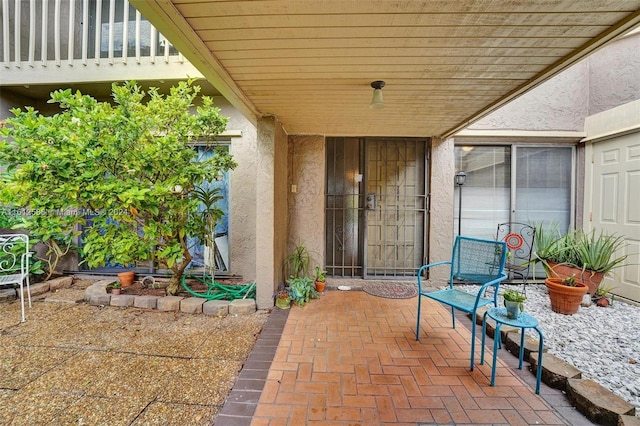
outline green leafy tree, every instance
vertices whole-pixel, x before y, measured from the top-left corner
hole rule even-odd
[[[0,143],[0,165],[8,166],[2,174],[1,203],[38,212],[49,220],[25,219],[25,226],[45,239],[48,230],[62,231],[62,235],[71,235],[80,225],[84,226],[82,254],[89,267],[99,267],[109,263],[131,265],[138,261],[152,260],[173,272],[168,292],[175,293],[185,270],[192,258],[186,236],[203,234],[196,189],[203,183],[236,166],[228,151],[217,148],[213,138],[226,128],[227,119],[221,115],[210,97],[201,96],[201,106],[193,107],[200,88],[188,81],[179,83],[165,96],[152,88],[146,94],[134,81],[112,86],[112,102],[100,102],[90,96],[68,90],[53,91],[49,102],[59,104],[61,112],[52,116],[43,116],[31,107],[12,110],[15,117],[6,120]],[[216,153],[200,162],[193,142],[207,143]],[[91,222],[85,222],[85,217],[91,217]]]

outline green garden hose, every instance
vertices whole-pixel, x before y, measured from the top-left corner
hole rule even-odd
[[[247,299],[245,298],[255,299],[256,293],[256,286],[254,282],[244,285],[224,285],[217,282],[208,274],[203,274],[202,276],[190,275],[185,274],[182,278],[182,285],[187,292],[196,297],[204,298],[208,300],[226,300]],[[207,292],[198,292],[193,290],[187,285],[186,281],[188,278],[197,280],[207,286]]]

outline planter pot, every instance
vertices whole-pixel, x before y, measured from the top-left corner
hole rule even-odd
[[[574,276],[580,281],[587,285],[589,294],[594,295],[604,278],[605,273],[601,272],[595,272],[591,270],[584,270],[570,266],[551,262],[548,263],[550,267],[549,274],[550,277],[563,278]]]
[[[133,271],[129,271],[125,272],[119,273],[117,275],[119,280],[121,283],[122,287],[126,287],[131,285],[133,283],[135,276],[135,272]]]
[[[504,302],[506,309],[507,313],[507,317],[510,319],[515,319],[519,318],[521,312],[521,302],[507,301],[506,299]]]
[[[562,284],[563,278],[557,278],[551,277],[544,280],[547,287],[552,309],[555,312],[567,315],[573,314],[577,312],[584,296],[589,288],[586,285],[576,280],[576,286],[573,287]]]
[[[276,307],[280,308],[281,309],[289,309],[291,304],[291,299],[287,297],[288,298],[276,298],[275,303]]]
[[[113,295],[117,295],[121,294],[121,289],[119,288],[115,288],[111,289],[111,294]]]
[[[324,292],[326,283],[325,281],[315,281],[315,287],[318,292]]]

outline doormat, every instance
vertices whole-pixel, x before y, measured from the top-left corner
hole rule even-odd
[[[398,299],[405,299],[415,297],[417,296],[417,290],[416,285],[410,284],[405,284],[390,282],[383,282],[381,283],[367,283],[362,286],[363,291],[371,295],[385,298]]]

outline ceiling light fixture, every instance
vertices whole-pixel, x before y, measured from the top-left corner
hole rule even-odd
[[[379,109],[384,108],[384,104],[383,100],[382,89],[385,85],[385,81],[372,81],[371,86],[374,90],[372,100],[369,106],[372,109]]]

